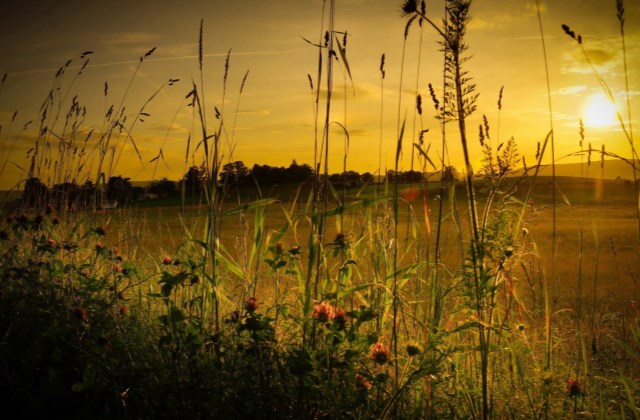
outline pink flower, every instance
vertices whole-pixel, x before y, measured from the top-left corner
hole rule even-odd
[[[312,318],[319,322],[324,323],[328,322],[335,317],[335,310],[332,305],[327,302],[323,302],[314,306],[312,314]]]
[[[54,247],[56,245],[56,241],[53,239],[49,238],[48,240],[48,244],[52,247]]]
[[[168,265],[172,264],[173,261],[171,257],[169,256],[165,256],[162,261],[162,262],[164,265]]]
[[[114,265],[112,269],[114,273],[118,273],[122,272],[123,269],[121,265]]]

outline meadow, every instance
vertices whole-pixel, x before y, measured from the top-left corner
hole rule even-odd
[[[330,19],[323,22],[327,35],[318,40],[318,75],[310,78],[315,100],[315,171],[305,183],[266,188],[237,185],[237,178],[220,176],[231,143],[224,112],[217,109],[214,120],[205,112],[202,25],[199,43],[200,72],[187,95],[190,110],[201,127],[185,145],[187,153],[201,158],[202,183],[195,193],[183,186],[181,197],[101,209],[109,174],[118,173],[115,157],[133,141],[134,123],[123,121],[120,110],[109,111],[92,151],[94,167],[86,168],[82,142],[86,137],[75,101],[65,119],[60,100],[46,101],[32,153],[29,179],[48,176],[55,182],[86,178],[96,185],[96,196],[84,207],[56,204],[46,188],[4,205],[0,225],[0,390],[4,412],[29,417],[129,418],[640,418],[640,325],[638,181],[537,175],[553,149],[553,130],[540,142],[534,165],[526,167],[513,140],[491,140],[488,121],[479,127],[484,164],[475,174],[471,167],[465,121],[475,110],[475,87],[463,68],[468,58],[465,41],[470,1],[447,0],[446,25],[436,25],[424,15],[424,3],[404,1],[402,7],[407,33],[418,21],[441,35],[444,84],[441,97],[429,89],[443,129],[443,142],[461,142],[466,167],[458,173],[430,151],[420,135],[410,140],[400,120],[394,170],[397,175],[403,142],[416,152],[416,166],[424,175],[419,182],[407,183],[388,175],[382,182],[347,187],[329,182],[329,145],[332,140],[331,82],[336,62],[348,68],[345,49]],[[634,142],[629,138],[633,158],[614,156],[602,150],[581,149],[592,166],[591,156],[623,159],[637,172]],[[582,39],[568,28],[564,31],[581,45]],[[618,17],[623,21],[624,9],[618,1]],[[445,126],[454,128],[456,135],[445,135]],[[423,113],[420,98],[415,112]]]

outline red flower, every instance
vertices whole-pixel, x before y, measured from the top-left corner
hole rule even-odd
[[[122,272],[123,269],[121,265],[114,265],[112,269],[112,270],[114,273],[118,273]]]
[[[338,326],[340,330],[344,330],[346,326],[347,316],[343,310],[339,308],[335,308],[335,314],[333,320],[334,323]]]
[[[324,323],[328,322],[335,317],[335,310],[332,305],[327,302],[323,302],[314,306],[312,314],[312,318],[319,322]]]
[[[363,375],[359,373],[356,373],[355,377],[357,381],[356,385],[362,388],[369,389],[372,387],[372,383]]]
[[[390,359],[390,355],[388,350],[382,342],[376,342],[372,347],[370,353],[369,358],[376,363],[382,365],[388,363]]]
[[[49,238],[48,240],[48,244],[52,247],[54,247],[56,245],[56,241],[53,239]]]
[[[104,245],[100,242],[97,242],[95,246],[96,251],[98,252],[104,249]]]
[[[173,259],[169,256],[165,256],[162,261],[163,264],[166,265],[170,265],[173,261]]]
[[[581,383],[576,379],[574,378],[570,378],[567,382],[566,389],[567,395],[571,397],[575,397],[583,395],[583,387]]]
[[[256,298],[254,297],[250,297],[245,304],[245,308],[248,312],[252,313],[256,311],[258,308],[258,302]]]
[[[78,320],[80,320],[84,322],[88,322],[89,320],[89,312],[87,308],[83,307],[76,307],[74,310],[74,314]]]

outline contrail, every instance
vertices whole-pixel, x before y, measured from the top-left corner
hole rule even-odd
[[[231,56],[242,56],[277,55],[284,55],[307,49],[302,47],[285,50],[275,51],[255,51],[233,52]],[[88,64],[85,68],[97,68],[140,63],[140,59],[136,59],[132,60],[128,60],[103,63]],[[145,61],[153,62],[185,60],[190,59],[197,59],[198,55],[185,55],[183,56],[165,57],[147,58]],[[59,67],[54,68],[48,68],[27,70],[8,73],[9,76],[16,76],[49,72],[57,72]],[[213,57],[226,57],[228,53],[226,52],[222,52],[218,53],[204,54],[204,57],[208,58]],[[82,65],[71,65],[66,69],[80,69]]]

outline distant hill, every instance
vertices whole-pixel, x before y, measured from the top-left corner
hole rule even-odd
[[[631,164],[620,159],[605,159],[603,168],[601,165],[602,163],[598,156],[592,156],[591,165],[587,165],[587,159],[583,164],[579,163],[563,163],[555,165],[556,176],[595,178],[612,179],[620,179],[633,180],[633,169]],[[539,175],[544,176],[552,176],[552,169],[550,165],[547,165],[539,171]],[[636,166],[640,168],[640,161],[636,161]],[[640,179],[640,173],[636,176]],[[520,169],[519,173],[523,172]]]

